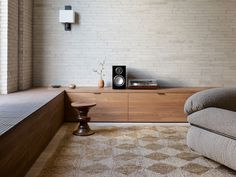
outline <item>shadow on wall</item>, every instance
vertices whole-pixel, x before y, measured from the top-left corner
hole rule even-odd
[[[163,80],[156,77],[155,78],[155,74],[151,74],[153,73],[147,71],[141,70],[134,68],[128,68],[127,71],[127,78],[128,80],[133,79],[155,79],[157,80],[160,87],[181,87],[181,85],[185,84],[181,81],[179,80],[176,80],[176,78],[168,77],[168,80]]]
[[[75,12],[75,23],[76,25],[80,25],[80,23],[81,19],[80,21],[81,18],[79,13]]]

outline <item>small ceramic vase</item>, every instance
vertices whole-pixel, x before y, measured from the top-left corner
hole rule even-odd
[[[103,88],[104,86],[104,80],[99,80],[98,82],[98,86],[99,88]]]

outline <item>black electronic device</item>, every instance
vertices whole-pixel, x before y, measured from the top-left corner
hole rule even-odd
[[[126,66],[124,65],[115,65],[117,66],[112,66],[112,88],[115,89],[126,89],[127,82],[126,73]]]

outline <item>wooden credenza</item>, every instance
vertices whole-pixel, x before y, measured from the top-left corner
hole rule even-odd
[[[75,89],[66,89],[67,97],[66,99],[65,118],[68,121],[76,121],[76,112],[70,107],[70,103],[74,101],[82,101],[80,102],[95,101],[97,104],[97,106],[91,109],[89,113],[93,121],[104,122],[186,122],[186,117],[183,110],[186,99],[193,94],[207,88],[163,88],[155,90],[136,90],[132,89],[118,90],[114,90],[111,88],[107,88],[99,89],[95,87],[82,87]]]

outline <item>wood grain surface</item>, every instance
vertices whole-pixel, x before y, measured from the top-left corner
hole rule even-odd
[[[70,101],[73,102],[75,101],[83,103],[90,102],[95,102],[96,106],[90,109],[89,114],[90,118],[91,116],[91,121],[107,121],[111,122],[122,121],[128,121],[128,94],[126,93],[99,93],[95,92],[97,93],[67,93],[67,95]],[[65,115],[71,119],[74,119],[70,117],[75,117],[76,115],[75,111],[73,109],[69,108]]]
[[[186,117],[183,110],[185,101],[192,94],[186,93],[164,93],[160,94],[156,93],[130,93],[129,96],[129,121],[134,122],[187,122]]]

